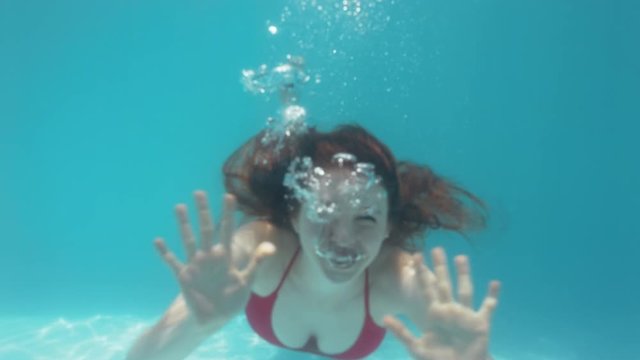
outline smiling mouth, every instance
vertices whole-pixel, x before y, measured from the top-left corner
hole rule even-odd
[[[326,252],[328,253],[317,254],[322,258],[333,268],[341,270],[349,269],[355,267],[359,263],[366,259],[366,255],[364,253],[356,252],[339,253],[333,252]]]
[[[330,265],[335,268],[342,269],[348,269],[352,267],[356,264],[357,260],[356,257],[352,256],[348,256],[346,257],[342,257],[334,258],[332,257],[327,259]]]
[[[366,255],[362,250],[355,247],[347,247],[337,246],[329,242],[324,242],[316,245],[315,251],[318,256],[327,262],[329,266],[336,269],[343,270],[349,269],[353,267],[358,263],[366,259]]]

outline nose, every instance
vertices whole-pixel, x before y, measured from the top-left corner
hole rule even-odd
[[[336,245],[341,246],[349,246],[354,244],[354,237],[349,231],[348,227],[338,221],[333,221],[327,228],[327,239]]]

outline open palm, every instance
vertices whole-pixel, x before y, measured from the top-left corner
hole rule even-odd
[[[464,256],[459,256],[455,258],[458,277],[458,286],[457,299],[454,299],[451,281],[447,264],[445,251],[441,248],[437,248],[432,251],[435,275],[428,270],[424,262],[421,254],[414,255],[414,266],[425,297],[429,327],[422,336],[417,338],[398,320],[390,315],[385,318],[385,324],[408,349],[415,359],[422,360],[489,360],[488,350],[491,316],[497,306],[498,294],[500,286],[499,281],[491,281],[489,288],[489,292],[478,311],[472,309],[473,289],[468,259]]]
[[[233,217],[236,205],[235,196],[226,194],[223,206],[223,213],[219,228],[216,235],[206,196],[203,191],[197,191],[195,195],[198,207],[201,237],[200,245],[196,240],[187,215],[187,207],[182,204],[175,207],[187,259],[184,264],[167,248],[163,238],[156,239],[155,244],[161,256],[174,272],[180,285],[182,296],[198,323],[205,324],[216,318],[230,318],[243,309],[250,295],[251,285],[258,263],[264,258],[274,253],[275,249],[271,243],[264,242],[254,252],[248,265],[243,268],[233,261],[232,242],[235,226]]]

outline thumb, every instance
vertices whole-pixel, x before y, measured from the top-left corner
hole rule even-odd
[[[274,255],[276,251],[275,245],[271,242],[265,241],[260,244],[256,249],[251,259],[245,269],[241,272],[243,277],[249,282],[253,280],[254,274],[257,267],[265,258]]]

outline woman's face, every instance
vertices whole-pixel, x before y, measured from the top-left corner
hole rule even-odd
[[[330,170],[331,183],[322,183],[312,191],[311,200],[304,201],[292,222],[300,240],[303,250],[320,268],[329,279],[336,282],[346,281],[363,271],[377,256],[383,242],[389,235],[387,192],[381,184],[363,184],[364,180],[355,178],[346,170]]]

